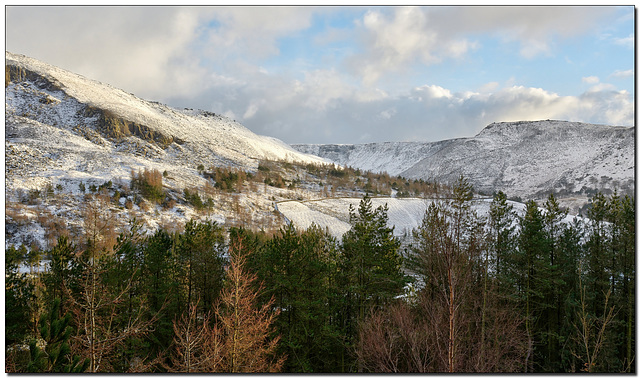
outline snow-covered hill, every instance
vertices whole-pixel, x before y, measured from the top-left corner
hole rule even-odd
[[[293,145],[298,150],[327,158],[337,163],[367,170],[382,171],[410,178],[434,179],[444,182],[451,182],[461,174],[467,177],[476,189],[488,193],[501,190],[511,196],[526,198],[539,198],[550,192],[563,196],[590,193],[596,190],[616,190],[630,194],[634,189],[635,157],[634,153],[635,127],[619,127],[560,121],[548,120],[531,122],[507,122],[490,124],[474,137],[455,139],[429,143],[379,143],[356,145]]]
[[[5,122],[6,132],[7,188],[35,188],[44,178],[54,182],[81,177],[114,178],[128,179],[131,168],[150,167],[170,167],[188,182],[198,166],[236,166],[251,170],[256,168],[261,159],[283,160],[307,163],[322,163],[323,159],[298,152],[279,140],[255,134],[240,124],[226,117],[203,111],[187,109],[175,109],[159,103],[143,100],[121,90],[27,57],[6,52],[5,85]]]

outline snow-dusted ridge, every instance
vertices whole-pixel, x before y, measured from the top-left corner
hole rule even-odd
[[[435,142],[416,142],[378,143],[354,145],[293,145],[300,151],[315,154],[341,164],[373,171],[386,171],[390,174],[411,178],[434,179],[443,182],[452,182],[461,174],[467,177],[476,189],[488,193],[501,190],[511,196],[526,198],[539,198],[550,192],[563,196],[583,195],[598,190],[608,191],[616,189],[622,193],[632,193],[634,189],[635,157],[634,148],[636,128],[599,125],[551,120],[525,122],[504,122],[490,124],[474,137],[453,139]]]
[[[116,150],[128,139],[137,137],[151,149],[156,145],[175,163],[212,165],[226,163],[255,168],[259,159],[285,160],[314,163],[326,162],[322,159],[298,152],[279,140],[255,134],[240,124],[226,117],[207,112],[175,109],[159,103],[140,99],[131,94],[111,86],[70,72],[25,56],[5,52],[6,71],[5,84],[7,122],[14,122],[17,116],[25,116],[36,121],[71,131],[77,135],[87,132],[94,131],[103,139],[101,143]],[[163,137],[166,143],[153,143]],[[157,151],[160,158],[163,152]]]

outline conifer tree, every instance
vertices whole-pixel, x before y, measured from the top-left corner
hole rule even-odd
[[[544,205],[544,220],[545,232],[548,242],[547,249],[549,256],[545,259],[548,264],[547,269],[548,271],[549,289],[545,294],[545,309],[543,313],[545,328],[542,332],[546,338],[544,356],[543,360],[545,365],[543,371],[558,371],[560,364],[560,355],[561,341],[562,337],[559,332],[561,327],[562,313],[562,298],[566,292],[566,288],[562,279],[560,269],[560,261],[562,252],[560,248],[560,237],[565,227],[562,221],[568,213],[568,209],[561,209],[559,204],[552,193],[548,197]]]
[[[71,315],[67,313],[61,317],[59,316],[61,303],[60,299],[55,299],[50,310],[41,316],[39,333],[40,337],[44,340],[45,344],[44,351],[38,347],[35,339],[30,342],[30,355],[31,359],[27,367],[27,371],[31,373],[40,373],[44,372],[61,373],[81,373],[87,370],[89,363],[88,359],[81,360],[79,356],[72,355],[69,343],[70,337],[73,331],[71,325]]]
[[[220,366],[218,371],[231,373],[272,372],[280,371],[286,356],[276,357],[276,351],[280,336],[272,337],[274,321],[279,312],[271,309],[271,301],[261,306],[257,303],[261,288],[257,291],[252,287],[257,276],[247,272],[245,266],[246,260],[241,239],[231,245],[230,253],[231,257],[227,271],[225,287],[220,298],[220,302],[215,311],[217,321],[212,331],[211,345],[214,345],[221,355],[216,365]]]
[[[496,279],[495,284],[497,285],[498,293],[504,300],[513,300],[510,295],[514,286],[513,263],[512,265],[514,251],[516,246],[516,227],[515,225],[516,215],[512,205],[508,203],[506,195],[501,191],[495,194],[490,206],[488,222],[488,235],[489,243],[487,252],[489,256],[490,269]]]
[[[187,309],[189,304],[199,302],[203,313],[211,308],[220,294],[223,276],[223,266],[222,253],[225,247],[222,228],[215,222],[210,221],[198,222],[192,219],[185,226],[184,233],[178,237],[176,249],[180,260],[180,264],[184,270],[183,277],[186,294]]]
[[[388,226],[387,205],[373,209],[370,197],[365,196],[361,201],[357,210],[350,206],[350,219],[351,229],[344,234],[342,240],[342,263],[343,283],[346,294],[345,322],[347,339],[354,340],[357,332],[357,322],[365,317],[372,308],[382,306],[401,293],[403,287],[408,280],[402,271],[402,258],[399,253],[400,242],[393,234],[393,227]]]
[[[185,300],[179,289],[181,280],[179,276],[180,271],[177,266],[177,262],[174,252],[174,238],[162,229],[158,229],[153,235],[148,236],[145,242],[143,253],[144,255],[140,278],[143,282],[146,297],[149,308],[148,318],[157,318],[157,323],[148,335],[151,343],[151,350],[154,355],[161,354],[170,343],[173,337],[173,320],[180,317],[179,309],[185,306],[181,303]]]
[[[518,255],[516,259],[517,267],[521,274],[518,284],[521,304],[524,309],[525,327],[529,340],[529,350],[527,362],[527,372],[531,372],[530,367],[538,368],[537,364],[541,362],[544,356],[540,356],[541,337],[539,323],[541,313],[547,309],[548,305],[545,301],[545,297],[551,289],[552,284],[549,275],[550,270],[548,260],[549,252],[549,243],[544,226],[544,217],[536,202],[531,200],[526,203],[525,213],[520,219],[520,229],[518,241]]]
[[[19,265],[22,259],[21,253],[12,245],[6,250],[5,257],[5,342],[7,346],[22,340],[26,334],[31,325],[31,308],[35,297],[33,285],[24,273],[19,273]]]
[[[283,310],[275,323],[275,327],[282,336],[279,346],[280,353],[290,356],[283,367],[284,372],[329,372],[336,364],[339,347],[337,326],[331,320],[337,308],[333,299],[336,291],[335,282],[335,270],[336,248],[335,241],[317,226],[313,225],[305,231],[299,232],[291,222],[254,254],[259,261],[254,263],[259,267],[257,273],[264,286],[263,303],[274,297],[273,307]]]

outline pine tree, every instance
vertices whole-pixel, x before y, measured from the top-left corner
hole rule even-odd
[[[345,325],[348,340],[354,340],[357,333],[357,322],[365,317],[371,309],[382,306],[401,293],[407,279],[402,271],[402,258],[399,253],[400,242],[393,234],[393,228],[388,226],[388,208],[386,204],[373,210],[371,199],[366,195],[360,203],[357,212],[351,205],[350,210],[350,219],[351,229],[343,235],[342,244],[342,262],[343,284],[346,291]]]
[[[222,229],[216,222],[208,221],[199,223],[191,219],[185,226],[185,232],[178,237],[177,246],[177,254],[181,260],[180,264],[184,269],[184,283],[187,294],[187,304],[199,302],[203,313],[209,310],[213,305],[220,294],[222,284],[223,270],[222,253],[224,249],[224,237]]]
[[[543,332],[546,339],[545,344],[544,371],[558,371],[561,363],[560,360],[561,337],[560,332],[562,317],[562,298],[566,293],[566,288],[562,279],[562,275],[560,271],[560,257],[561,253],[560,246],[560,238],[565,226],[561,221],[566,217],[568,210],[562,209],[552,193],[544,204],[544,222],[546,237],[548,241],[547,249],[549,256],[544,260],[548,261],[548,277],[550,288],[545,294],[545,309],[543,315],[545,319],[546,328]]]
[[[30,344],[30,354],[31,360],[27,367],[27,371],[31,373],[45,372],[60,373],[81,373],[87,370],[89,363],[88,359],[81,360],[79,356],[72,356],[69,344],[70,337],[73,331],[71,324],[71,315],[67,313],[61,317],[59,316],[61,303],[60,299],[55,299],[50,310],[41,316],[39,333],[45,344],[44,351],[37,346],[36,340],[32,340]]]
[[[518,239],[518,255],[516,259],[517,269],[521,274],[518,284],[521,304],[524,309],[525,327],[529,340],[529,352],[526,372],[530,372],[529,366],[539,370],[538,364],[542,362],[545,356],[541,353],[540,346],[542,342],[541,329],[547,328],[539,322],[543,312],[548,309],[548,304],[545,299],[552,287],[548,258],[549,254],[549,241],[545,230],[544,217],[535,201],[528,201],[526,205],[525,214],[520,220],[520,231]]]
[[[282,336],[279,346],[279,353],[290,356],[283,367],[284,372],[329,372],[336,365],[339,348],[339,344],[336,325],[331,320],[337,310],[331,303],[332,297],[336,291],[334,274],[336,248],[335,241],[331,237],[314,225],[306,231],[298,232],[292,223],[284,227],[255,254],[259,261],[253,263],[260,267],[257,271],[259,279],[264,283],[263,303],[274,297],[273,307],[282,310],[274,325]]]
[[[24,273],[19,273],[19,266],[22,259],[21,253],[12,245],[6,250],[5,257],[5,341],[6,345],[10,345],[23,339],[31,325],[31,305],[35,299],[34,286]]]
[[[60,236],[57,241],[57,245],[53,247],[49,253],[51,257],[49,271],[43,274],[43,279],[46,289],[46,297],[50,302],[59,298],[62,302],[62,307],[66,307],[67,303],[67,299],[64,294],[65,290],[75,293],[77,292],[82,269],[77,258],[77,247],[65,236]]]
[[[497,294],[495,279],[490,273],[489,265],[490,251],[484,219],[471,210],[472,188],[462,177],[453,188],[454,197],[450,200],[434,201],[428,207],[420,227],[413,232],[413,243],[408,256],[408,268],[418,276],[420,283],[416,303],[408,313],[397,306],[371,317],[372,325],[365,323],[360,336],[372,341],[360,345],[366,354],[378,355],[379,361],[367,360],[375,366],[385,366],[382,371],[389,371],[389,364],[380,353],[388,348],[388,356],[395,356],[394,369],[405,365],[409,371],[430,372],[476,372],[519,371],[522,365],[525,336],[519,329],[520,323],[518,315],[510,306],[506,306]],[[379,338],[383,345],[369,345]],[[385,320],[383,327],[378,316]]]
[[[159,229],[145,240],[143,252],[143,263],[140,275],[149,307],[149,318],[157,317],[157,322],[154,328],[148,335],[151,344],[150,348],[152,355],[160,355],[170,343],[173,337],[173,320],[179,317],[184,312],[180,313],[179,309],[183,307],[182,302],[186,300],[180,295],[179,284],[182,278],[178,276],[180,271],[177,266],[176,258],[173,252],[175,244],[173,238],[166,231]]]
[[[606,197],[601,193],[597,193],[592,200],[592,207],[588,210],[589,224],[589,233],[586,245],[588,253],[588,265],[586,268],[589,272],[588,281],[584,283],[588,288],[588,295],[587,299],[590,303],[589,309],[593,311],[597,317],[603,316],[602,304],[610,285],[610,274],[609,267],[610,263],[609,244],[608,235],[606,231],[606,219],[609,209]]]
[[[515,248],[515,223],[516,216],[512,205],[508,203],[506,195],[500,191],[494,197],[490,207],[488,224],[489,228],[489,245],[490,263],[500,289],[505,293],[509,292],[513,284],[509,274],[513,251]]]

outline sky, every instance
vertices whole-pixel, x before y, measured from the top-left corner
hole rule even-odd
[[[197,108],[229,116],[258,134],[271,136],[289,143],[364,143],[390,141],[434,141],[475,135],[492,122],[553,119],[622,126],[634,126],[635,74],[634,5],[618,6],[319,6],[225,6],[221,7],[127,6],[5,6],[5,50],[32,57],[127,91],[139,97],[177,107]]]

